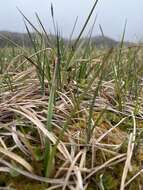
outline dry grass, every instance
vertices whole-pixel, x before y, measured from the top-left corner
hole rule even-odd
[[[118,189],[122,190],[127,189],[136,183],[141,186],[140,176],[142,176],[142,170],[140,166],[141,161],[137,159],[139,147],[136,142],[138,125],[142,123],[142,118],[143,108],[141,103],[136,117],[134,114],[134,103],[127,97],[122,112],[116,109],[113,103],[115,98],[114,91],[114,80],[104,81],[102,83],[101,93],[97,97],[94,106],[94,113],[92,119],[92,125],[95,125],[90,141],[86,144],[86,134],[87,122],[89,115],[89,103],[92,99],[92,94],[97,86],[93,85],[85,98],[81,101],[80,106],[75,112],[73,117],[68,122],[68,127],[60,138],[63,126],[69,117],[74,107],[74,100],[73,98],[76,94],[75,90],[77,87],[76,81],[71,81],[69,85],[61,91],[56,91],[58,97],[54,106],[52,121],[52,131],[48,131],[46,126],[47,116],[47,110],[49,98],[49,83],[45,78],[45,95],[41,95],[41,87],[36,72],[35,67],[27,67],[23,70],[17,68],[13,69],[11,63],[7,70],[11,80],[11,85],[7,85],[5,81],[1,83],[0,106],[0,152],[1,156],[0,163],[0,173],[7,173],[11,176],[11,181],[9,185],[14,188],[14,182],[17,177],[12,177],[14,175],[18,177],[20,175],[24,176],[26,182],[29,180],[38,181],[38,183],[43,182],[48,189],[71,189],[82,190],[90,188],[97,189],[105,189],[104,185],[108,184],[107,179],[115,181],[118,176],[118,183],[106,189]],[[42,163],[46,137],[51,143],[53,147],[58,141],[56,153],[53,160],[53,165],[51,174],[49,178],[43,176],[43,167]],[[102,116],[96,124],[97,119],[106,107],[106,111]],[[5,73],[0,76],[1,80],[3,80]],[[106,179],[104,181],[104,175],[107,175]],[[143,97],[139,97],[141,102]],[[130,126],[131,133],[128,131]],[[82,87],[80,91],[82,92]]]

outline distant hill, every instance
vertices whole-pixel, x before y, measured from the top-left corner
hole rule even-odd
[[[31,43],[27,34],[25,33],[7,32],[9,31],[1,31],[0,34],[0,47],[2,48],[6,46],[12,46],[12,43],[8,40],[10,40],[21,46],[23,46],[30,47],[31,45]]]
[[[107,47],[114,47],[118,45],[120,43],[111,38],[104,36],[106,37],[98,36],[97,36],[92,38],[92,43],[93,43],[98,47],[104,46]]]
[[[92,37],[90,40],[91,44],[97,47],[97,48],[101,48],[104,47],[105,49],[105,47],[109,48],[114,47],[118,47],[116,46],[120,43],[119,42],[111,38],[104,36],[106,37],[100,36],[94,36],[96,37]],[[86,44],[87,41],[88,43],[88,38],[84,38],[80,40],[84,40]]]
[[[11,32],[7,31],[1,31],[0,34],[0,48],[2,48],[8,46],[12,46],[12,44],[7,38],[19,45],[21,46],[30,47],[32,46],[31,42],[29,38],[28,34],[24,33]],[[91,44],[96,46],[97,48],[106,47],[110,48],[113,47],[117,47],[119,43],[119,42],[113,39],[108,37],[96,36],[91,38]],[[56,38],[54,35],[49,35],[49,36],[53,43],[55,42]],[[80,40],[82,41],[83,39],[85,43],[89,40],[86,38],[84,38]],[[125,45],[131,45],[131,43],[125,42]],[[66,44],[68,41],[67,39],[63,39],[63,42],[64,40]],[[34,35],[34,34],[35,33],[31,34]]]

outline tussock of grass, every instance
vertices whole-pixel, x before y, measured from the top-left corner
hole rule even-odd
[[[35,180],[46,184],[56,188],[75,188],[82,189],[90,187],[96,188],[102,184],[105,186],[111,180],[116,181],[117,175],[120,180],[112,187],[107,189],[116,189],[120,187],[121,182],[122,188],[126,186],[130,188],[136,179],[136,186],[140,184],[141,173],[139,173],[142,160],[141,146],[140,139],[142,127],[142,104],[141,89],[136,101],[132,92],[127,92],[122,110],[118,110],[118,100],[115,93],[115,81],[111,74],[112,70],[108,73],[107,78],[103,80],[97,95],[94,104],[92,103],[93,114],[90,116],[91,120],[91,135],[88,143],[86,142],[90,106],[95,92],[100,80],[97,76],[93,81],[92,76],[97,71],[91,71],[89,77],[84,82],[78,83],[75,80],[71,79],[69,84],[60,90],[55,91],[56,95],[54,99],[52,119],[51,122],[52,130],[47,130],[47,109],[50,96],[50,89],[51,83],[46,79],[44,80],[45,88],[45,93],[41,95],[41,86],[37,74],[36,69],[31,63],[25,62],[23,57],[23,63],[28,65],[23,68],[22,64],[16,73],[14,68],[9,65],[9,69],[6,74],[10,77],[11,84],[6,82],[4,72],[1,75],[0,118],[1,128],[0,132],[1,172],[8,172],[12,181],[16,180],[17,176],[21,175],[25,176],[25,180]],[[52,171],[50,171],[50,178],[42,177],[44,170],[43,160],[45,143],[46,137],[51,145],[51,152],[55,146],[56,151],[53,157],[52,164]],[[114,52],[106,61],[107,64],[113,62]],[[96,65],[96,59],[93,59],[88,67]],[[97,64],[102,65],[102,56],[97,60]],[[135,124],[139,132],[134,132],[133,127]],[[88,81],[92,82],[90,89]],[[120,172],[116,170],[121,167]],[[136,141],[131,139],[136,137]],[[130,154],[130,160],[129,160],[128,154]],[[134,179],[134,175],[138,176]],[[128,59],[125,63],[128,64]]]
[[[76,189],[80,190],[89,189],[101,189],[114,190],[135,189],[139,189],[142,185],[142,171],[141,164],[143,159],[142,154],[142,137],[143,115],[142,92],[143,83],[142,79],[143,69],[142,56],[143,54],[141,46],[132,47],[128,48],[123,46],[123,39],[119,48],[106,49],[103,51],[98,50],[90,45],[90,38],[88,44],[84,45],[79,45],[80,38],[96,5],[95,4],[78,38],[73,47],[62,42],[59,32],[56,27],[55,30],[57,37],[55,47],[47,48],[44,39],[43,33],[40,33],[24,15],[24,17],[37,33],[33,38],[26,23],[26,26],[29,37],[33,44],[33,49],[12,48],[12,50],[8,48],[0,50],[1,57],[0,62],[0,152],[0,172],[4,175],[3,184],[12,188],[25,189],[32,189],[32,183],[42,184],[38,189]],[[16,186],[17,182],[22,176],[26,184],[21,187]],[[41,22],[37,14],[37,18],[45,34],[47,35]],[[52,11],[52,16],[54,19],[54,14]]]

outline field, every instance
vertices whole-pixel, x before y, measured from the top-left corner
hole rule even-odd
[[[38,16],[37,17],[43,32],[35,28],[29,20],[23,15],[28,24],[33,28],[35,35],[31,34],[26,23],[27,32],[33,46],[32,48],[24,48],[9,40],[14,46],[4,48],[0,49],[0,157],[0,186],[4,189],[29,190],[59,189],[80,190],[141,190],[143,187],[143,171],[142,167],[143,157],[143,71],[143,50],[141,45],[136,45],[128,47],[124,45],[124,35],[118,47],[98,49],[91,44],[90,34],[87,42],[79,41],[86,26],[95,7],[94,6],[79,36],[74,42],[69,40],[65,45],[56,28],[56,38],[54,44],[49,38]],[[50,44],[47,48],[47,42]]]

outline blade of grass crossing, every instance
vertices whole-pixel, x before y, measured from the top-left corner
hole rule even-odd
[[[67,61],[67,65],[71,64],[70,63],[70,61],[74,55],[76,50],[77,46],[78,43],[81,38],[82,35],[86,28],[93,13],[99,1],[100,0],[96,0],[87,18],[78,36],[74,44],[73,45],[72,51],[71,52]]]

